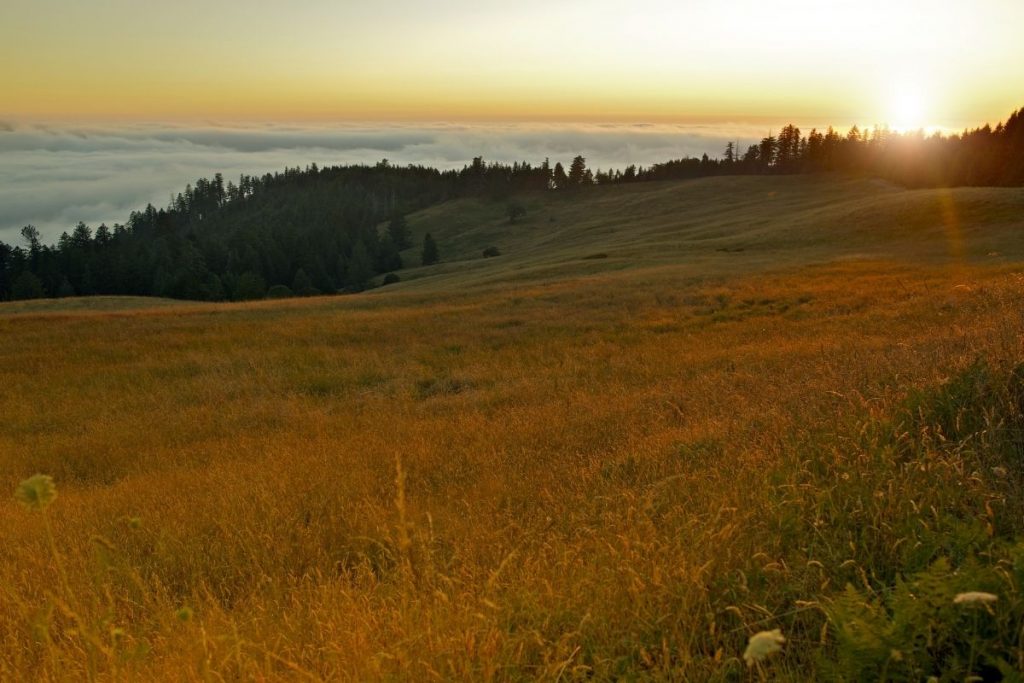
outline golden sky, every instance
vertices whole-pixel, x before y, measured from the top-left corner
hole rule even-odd
[[[799,122],[888,123],[896,127],[973,125],[1002,118],[1024,103],[1024,0],[633,0],[526,0],[495,2],[484,0],[293,0],[286,2],[111,0],[5,0],[0,25],[0,117],[22,120],[389,120],[670,121],[787,119]]]

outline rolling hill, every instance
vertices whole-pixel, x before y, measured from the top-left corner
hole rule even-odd
[[[1018,635],[1024,620],[1024,419],[1020,301],[1024,291],[1024,189],[997,188],[907,190],[879,181],[804,176],[707,178],[522,195],[526,217],[509,225],[504,202],[462,197],[409,215],[415,244],[429,231],[441,245],[442,264],[400,270],[403,281],[356,295],[235,303],[199,303],[140,298],[63,299],[0,304],[0,489],[20,494],[0,504],[5,539],[0,557],[0,679],[527,680],[863,680],[1010,675],[1024,656]],[[775,628],[787,638],[781,654],[744,661],[748,637]],[[53,476],[58,498],[33,497],[36,472]]]

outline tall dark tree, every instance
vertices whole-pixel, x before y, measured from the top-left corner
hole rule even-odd
[[[760,165],[764,170],[774,165],[775,160],[776,150],[777,147],[776,139],[771,133],[767,137],[763,138],[760,144],[757,158]]]
[[[46,294],[41,280],[31,271],[25,270],[16,278],[12,284],[11,291],[11,297],[16,300],[23,300],[43,298]]]
[[[581,155],[577,155],[572,161],[568,175],[568,186],[575,187],[584,184],[585,176],[587,168],[585,158]]]
[[[25,226],[21,230],[21,235],[25,242],[29,250],[30,262],[30,267],[35,270],[38,266],[38,262],[40,254],[42,248],[40,240],[40,234],[37,228],[30,224]]]
[[[561,163],[560,162],[556,162],[553,172],[552,179],[552,183],[555,189],[566,189],[569,185],[569,179]]]
[[[352,291],[362,291],[367,285],[374,272],[373,262],[368,249],[363,241],[359,239],[353,247],[351,256],[347,263],[346,286]]]
[[[421,258],[422,265],[426,266],[436,264],[439,260],[439,252],[437,244],[430,233],[427,233],[424,238],[423,247]]]
[[[320,290],[316,288],[304,269],[299,268],[296,272],[291,289],[295,295],[304,297],[309,296],[314,296],[320,294]]]
[[[724,159],[725,163],[729,165],[733,164],[736,160],[736,149],[734,143],[731,141],[727,143],[727,145],[724,154]]]
[[[404,250],[412,246],[409,230],[406,218],[403,214],[395,214],[391,219],[388,226],[388,233],[393,243],[398,250]]]
[[[399,250],[390,233],[386,233],[381,238],[378,245],[376,262],[375,265],[376,272],[387,272],[402,269],[403,263]]]
[[[234,287],[233,298],[240,301],[251,300],[263,298],[266,292],[266,283],[260,275],[251,271],[243,274],[239,277]]]

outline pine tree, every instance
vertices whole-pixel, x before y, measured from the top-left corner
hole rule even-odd
[[[262,277],[255,272],[249,271],[240,276],[235,285],[233,298],[236,300],[250,300],[263,298],[266,291],[266,286]]]
[[[436,264],[439,259],[439,253],[437,245],[430,233],[427,233],[424,238],[422,254],[422,263],[424,266]]]
[[[361,291],[366,288],[367,283],[374,274],[373,262],[364,242],[360,238],[353,248],[351,256],[347,263],[346,274],[346,286],[353,291]]]
[[[12,284],[12,298],[16,300],[22,300],[42,298],[46,296],[41,280],[31,272],[26,270],[19,275]]]
[[[388,233],[395,247],[400,251],[408,248],[412,246],[407,223],[405,216],[401,214],[395,214],[389,223],[388,228]]]
[[[555,189],[563,189],[569,186],[569,180],[564,168],[560,162],[557,162],[554,168],[552,182]]]
[[[573,160],[571,164],[568,176],[568,182],[569,186],[574,187],[578,186],[584,183],[586,171],[586,165],[585,158],[581,155],[577,155]]]
[[[300,268],[296,271],[291,290],[298,296],[314,296],[320,294],[320,290],[316,288],[304,269]]]

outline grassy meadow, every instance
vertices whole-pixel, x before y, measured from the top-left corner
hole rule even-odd
[[[905,190],[884,183],[830,178],[720,178],[599,188],[573,196],[523,196],[527,218],[509,226],[502,202],[459,199],[409,217],[417,238],[430,231],[441,246],[443,264],[401,271],[403,282],[352,296],[226,304],[99,298],[0,304],[0,492],[0,680],[850,680],[1013,680],[1024,667],[1024,189]],[[52,475],[58,494],[50,506],[26,507],[12,497],[20,482],[37,473]],[[750,635],[774,628],[786,637],[782,651],[750,665],[742,658]],[[487,245],[502,255],[480,258]]]

